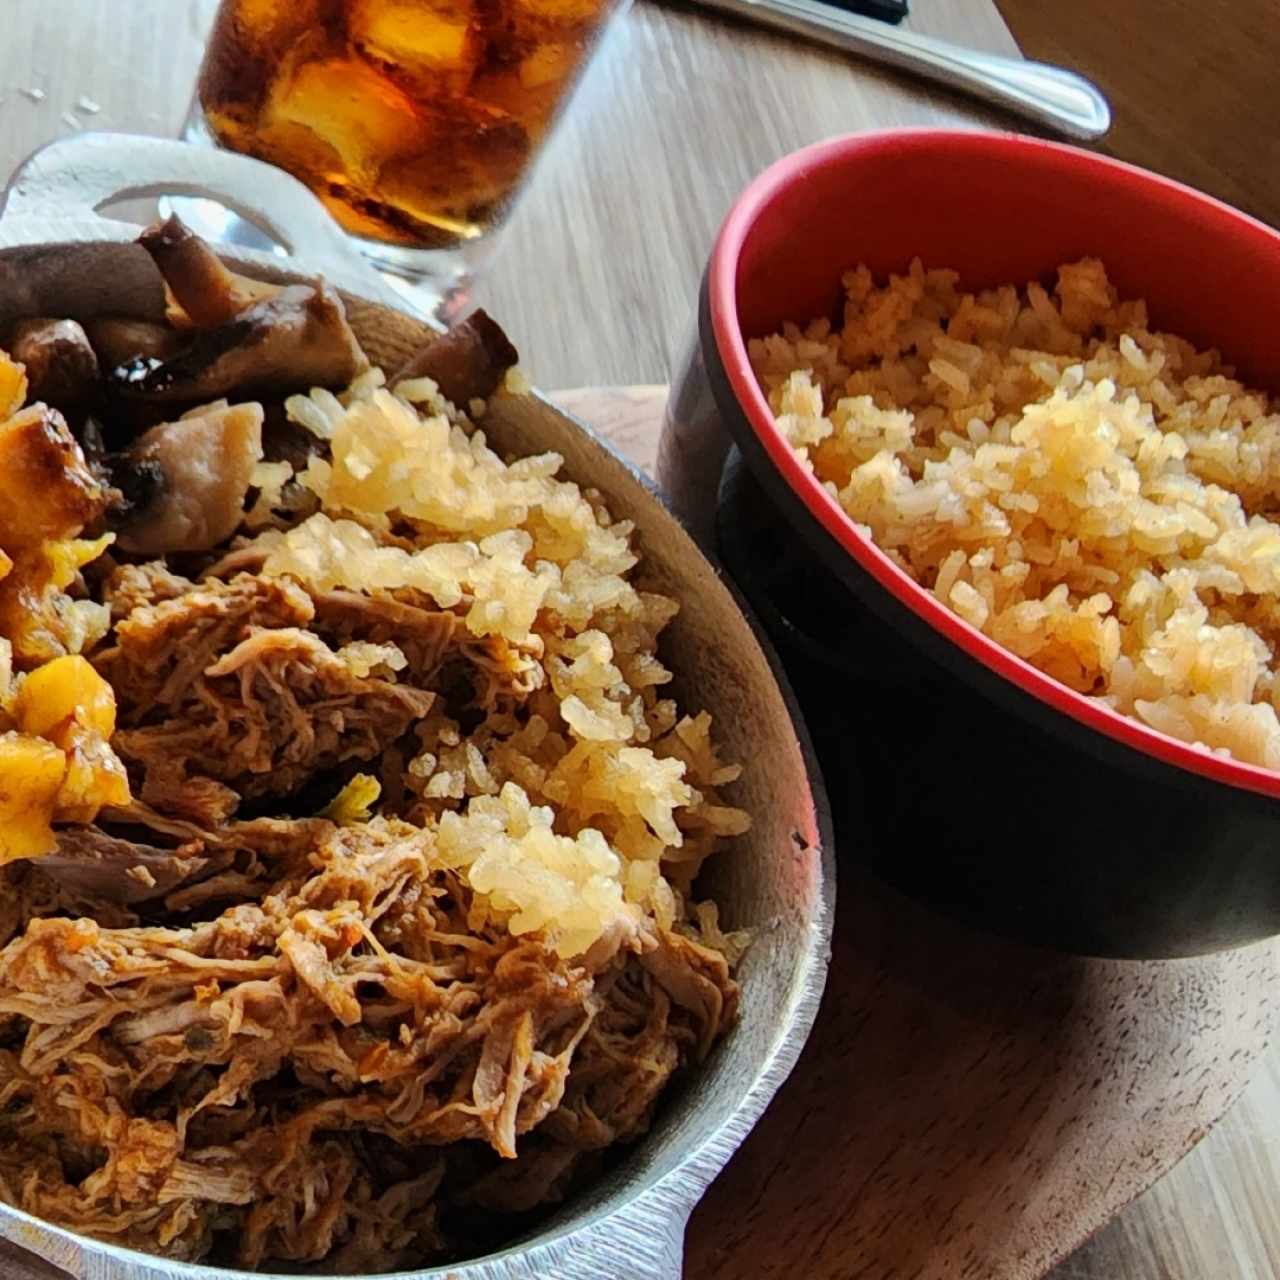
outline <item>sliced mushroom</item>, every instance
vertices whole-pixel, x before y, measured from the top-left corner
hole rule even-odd
[[[107,528],[118,531],[131,529],[147,519],[147,513],[156,509],[166,488],[166,477],[159,461],[131,456],[127,453],[107,454],[103,461],[106,482],[110,485],[112,500],[106,514]]]
[[[481,309],[476,311],[425,346],[394,375],[390,384],[426,376],[436,382],[442,394],[455,405],[465,410],[472,399],[487,399],[500,384],[507,371],[519,361],[518,352],[497,322]]]
[[[10,334],[7,346],[11,356],[25,366],[30,399],[53,405],[68,416],[80,417],[89,406],[99,386],[99,366],[94,350],[84,329],[73,319],[35,318],[17,321]]]
[[[174,304],[169,313],[176,324],[195,327],[188,342],[178,351],[159,354],[138,351],[112,367],[110,387],[133,402],[170,403],[208,400],[230,394],[283,394],[316,386],[344,386],[369,364],[348,324],[340,298],[323,282],[282,287],[248,279],[228,270],[209,247],[174,217],[145,231],[139,241],[157,264]]]
[[[174,216],[150,227],[139,238],[138,243],[152,256],[182,314],[170,317],[176,321],[185,320],[198,329],[215,328],[228,323],[252,304],[277,292],[279,287],[243,277],[229,271],[209,246]]]
[[[313,286],[290,286],[246,309],[229,323],[213,330],[196,332],[187,348],[169,360],[141,358],[125,362],[113,371],[109,381],[123,396],[167,403],[208,400],[231,394],[285,394],[318,386],[345,386],[369,364],[346,320],[341,301],[330,287],[319,281]]]
[[[119,547],[128,552],[155,555],[171,552],[208,550],[228,538],[239,525],[256,463],[262,458],[262,406],[252,403],[210,409],[206,412],[159,425],[146,432],[124,456],[114,473],[118,486],[127,468],[148,473],[155,490],[132,506],[122,523],[117,523]]]
[[[85,320],[85,330],[102,368],[110,370],[125,362],[138,357],[165,360],[177,353],[182,347],[182,338],[167,325],[119,316],[103,316]]]

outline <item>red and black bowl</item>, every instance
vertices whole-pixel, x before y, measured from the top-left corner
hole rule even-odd
[[[877,549],[802,464],[779,433],[747,358],[747,342],[793,320],[837,312],[842,271],[865,262],[878,277],[905,270],[912,259],[957,269],[969,289],[1051,278],[1057,265],[1088,255],[1101,258],[1122,296],[1147,298],[1153,325],[1219,350],[1248,384],[1280,391],[1280,234],[1218,201],[1148,172],[1073,148],[1015,135],[936,130],[858,134],[818,144],[776,162],[747,188],[722,225],[702,284],[697,337],[675,378],[659,460],[659,477],[679,512],[719,553],[782,649],[817,740],[829,791],[843,813],[842,852],[862,854],[885,879],[945,910],[1006,936],[1086,954],[1151,958],[1206,953],[1280,933],[1280,774],[1169,737],[1068,689],[969,626]]]

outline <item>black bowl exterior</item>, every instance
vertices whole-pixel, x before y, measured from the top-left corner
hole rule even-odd
[[[716,499],[720,478],[732,441],[724,425],[704,363],[699,327],[695,324],[684,349],[683,360],[672,379],[656,461],[656,478],[667,502],[706,554],[714,549]]]
[[[845,552],[773,467],[730,387],[715,341],[704,280],[700,303],[700,358],[687,361],[671,404],[716,402],[718,423],[698,425],[704,438],[733,438],[750,478],[730,466],[720,518],[720,553],[780,648],[814,734],[836,813],[856,814],[873,840],[865,855],[881,876],[910,893],[1002,936],[1082,954],[1145,958],[1204,954],[1280,933],[1280,803],[1197,775],[1121,744],[1058,712],[966,654],[917,616]]]

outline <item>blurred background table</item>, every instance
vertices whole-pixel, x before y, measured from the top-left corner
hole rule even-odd
[[[477,293],[519,340],[527,367],[544,386],[663,382],[685,332],[706,251],[725,208],[748,179],[777,155],[824,136],[867,127],[936,123],[1019,128],[1017,122],[900,76],[681,5],[641,1],[615,29],[512,223],[494,272]],[[1280,221],[1280,78],[1276,76],[1275,0],[1149,0],[1118,5],[1106,0],[1051,5],[1032,0],[915,0],[914,28],[996,51],[1015,51],[1068,63],[1096,78],[1112,98],[1116,125],[1102,149],[1191,182],[1275,224]],[[0,53],[0,171],[7,172],[27,153],[50,139],[91,127],[174,136],[186,112],[213,0],[4,0],[5,38]],[[1186,1160],[1051,1274],[1053,1280],[1268,1280],[1280,1271],[1280,1057],[1273,1051],[1242,1100]],[[0,1275],[15,1279],[51,1274],[0,1248]],[[859,1276],[858,1257],[849,1256],[828,1275]],[[947,1280],[940,1272],[911,1270],[912,1275]]]

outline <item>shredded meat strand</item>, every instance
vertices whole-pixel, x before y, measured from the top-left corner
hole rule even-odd
[[[373,760],[431,710],[435,694],[388,679],[357,676],[321,638],[305,627],[316,614],[309,595],[290,581],[242,574],[225,583],[217,579],[155,604],[140,604],[116,625],[116,643],[96,660],[128,710],[114,742],[124,762],[142,776],[141,797],[155,809],[178,817],[199,813],[212,794],[207,779],[229,785],[241,796],[288,795],[316,774],[351,761]],[[216,819],[230,816],[225,808],[211,815]]]
[[[113,837],[92,826],[62,828],[58,833],[56,851],[40,860],[40,872],[83,893],[122,903],[139,903],[163,896],[209,870],[212,860],[204,855],[203,844],[198,841],[170,850]]]

